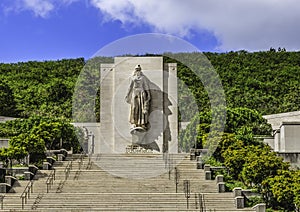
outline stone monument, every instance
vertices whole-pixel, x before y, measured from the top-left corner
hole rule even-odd
[[[157,153],[178,153],[178,143],[177,139],[178,131],[177,92],[177,63],[163,63],[163,57],[114,57],[114,64],[101,64],[100,71],[101,80],[100,93],[100,138],[95,140],[95,144],[94,153],[125,153],[128,148],[134,145],[139,147],[146,151]]]

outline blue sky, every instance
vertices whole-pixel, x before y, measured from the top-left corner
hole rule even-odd
[[[55,60],[65,58],[72,58],[83,57],[88,59],[100,49],[117,40],[129,36],[145,33],[160,33],[169,34],[185,40],[202,51],[222,52],[239,50],[244,49],[250,51],[267,50],[271,47],[284,47],[290,51],[297,51],[300,47],[300,2],[296,0],[226,0],[188,0],[184,1],[178,0],[166,0],[162,1],[154,0],[0,0],[0,62],[14,62],[34,60]]]

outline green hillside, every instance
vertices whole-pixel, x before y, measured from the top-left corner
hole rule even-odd
[[[219,74],[221,78],[226,95],[227,105],[230,107],[246,107],[257,110],[263,114],[268,114],[286,112],[300,110],[300,56],[300,52],[276,52],[272,51],[266,52],[262,52],[248,53],[244,51],[220,54],[206,53],[207,56]]]
[[[71,117],[72,105],[72,96],[74,87],[78,76],[85,63],[83,57],[78,59],[69,59],[57,61],[52,61],[38,62],[34,61],[9,64],[0,64],[0,74],[1,84],[7,85],[12,92],[14,98],[9,102],[14,102],[14,106],[11,105],[11,110],[2,110],[3,106],[1,105],[0,115],[7,116],[28,117],[32,115],[42,115]],[[6,99],[5,94],[6,91],[1,89],[0,100],[1,104],[5,103]]]
[[[226,103],[228,107],[245,107],[259,111],[262,114],[269,114],[299,110],[300,96],[300,52],[273,52],[275,51],[250,53],[243,51],[238,52],[220,53],[204,53],[220,76],[226,97]],[[8,116],[27,117],[34,115],[43,115],[71,117],[72,106],[72,96],[74,87],[78,76],[86,63],[82,57],[77,59],[68,59],[56,61],[37,62],[33,61],[10,64],[0,64],[1,95],[0,115]],[[201,80],[194,78],[184,65],[179,63],[178,66],[178,76],[184,81],[195,96],[198,105],[201,110],[205,110],[209,108],[209,103],[207,95],[202,85]],[[194,53],[185,54],[186,57],[193,58]],[[5,107],[5,101],[9,103]],[[12,96],[13,93],[13,98],[7,98]],[[173,60],[167,59],[169,62]]]

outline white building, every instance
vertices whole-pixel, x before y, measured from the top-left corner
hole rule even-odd
[[[296,166],[300,167],[300,111],[295,111],[293,112],[283,113],[268,115],[263,116],[272,127],[273,131],[273,136],[269,138],[264,138],[264,142],[270,145],[272,149],[285,159],[283,160],[290,162],[292,166]]]

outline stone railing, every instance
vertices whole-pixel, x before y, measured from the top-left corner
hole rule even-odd
[[[265,203],[262,203],[258,204],[251,208],[257,212],[265,212],[266,210],[266,204]]]
[[[43,170],[51,170],[53,166],[56,161],[56,159],[50,156],[49,156],[45,159],[47,160],[43,162]]]
[[[235,205],[237,209],[241,209],[245,208],[245,197],[249,192],[249,190],[244,190],[241,188],[234,188],[233,190],[233,194]],[[214,175],[214,172],[221,170],[226,170],[226,167],[212,167],[208,164],[202,165],[203,164],[199,165],[197,162],[197,169],[203,169],[205,174],[205,180],[212,180]],[[217,191],[220,193],[224,193],[225,191],[225,187],[224,176],[222,175],[216,175],[215,180],[217,187]],[[252,209],[257,212],[265,212],[266,210],[266,205],[263,203],[262,203],[254,206]]]
[[[23,175],[24,176],[24,180],[33,180],[34,177],[38,170],[38,168],[37,167],[33,165],[29,165],[28,167],[6,169],[6,172],[10,174],[9,175],[5,175],[4,180],[5,178],[5,182],[1,183],[0,184],[0,193],[13,193],[15,192],[13,188],[14,186],[18,186],[20,185],[17,178],[15,176],[19,175]]]
[[[47,156],[51,157],[56,156],[57,156],[58,159],[60,157],[58,156],[65,158],[68,156],[68,151],[65,149],[61,149],[59,150],[47,150]],[[59,159],[58,160],[59,162]]]
[[[243,190],[242,188],[238,187],[233,189],[233,196],[235,199],[235,204],[237,209],[243,209],[245,206],[245,197],[249,191],[250,190]],[[257,212],[265,212],[266,210],[266,205],[265,203],[262,203],[258,204],[251,208]]]
[[[201,156],[207,154],[208,150],[209,149],[197,149],[194,148],[190,149],[190,160],[195,160],[197,156]]]
[[[51,167],[52,169],[54,163],[58,163],[57,164],[61,163],[66,159],[68,155],[68,151],[64,149],[59,149],[61,150],[48,150],[47,153],[46,161],[43,162],[43,169],[46,170],[51,170]],[[56,158],[58,159],[55,159]]]
[[[11,189],[11,185],[10,185],[7,183],[0,183],[0,193],[8,193]]]
[[[8,193],[8,192],[12,193],[16,192],[13,189],[14,186],[18,186],[20,185],[17,178],[13,176],[5,176],[5,183],[3,184],[6,184],[4,189],[3,186],[1,190],[3,191],[1,193]],[[5,189],[7,191],[5,192],[4,191]]]
[[[38,170],[38,168],[34,165],[29,165],[28,167],[28,171],[26,172],[24,172],[25,180],[33,180],[34,176],[35,176]]]

